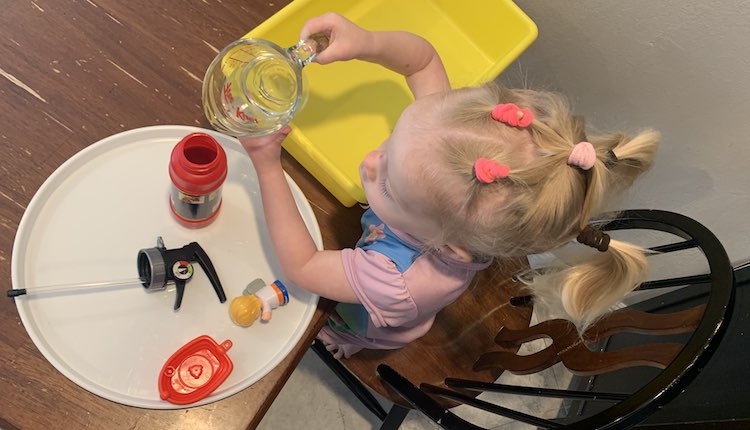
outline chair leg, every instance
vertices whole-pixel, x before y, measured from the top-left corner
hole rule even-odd
[[[397,404],[394,404],[383,421],[380,430],[398,430],[401,425],[406,417],[410,409],[401,406]]]
[[[381,421],[385,421],[389,415],[382,406],[366,387],[355,377],[326,349],[324,344],[316,339],[311,346],[313,350],[321,359],[333,372],[362,403],[369,410],[378,417]],[[399,422],[403,421],[406,414],[404,413]],[[391,408],[391,413],[395,410]],[[394,415],[394,420],[398,417]],[[398,423],[397,426],[392,428],[398,428]]]

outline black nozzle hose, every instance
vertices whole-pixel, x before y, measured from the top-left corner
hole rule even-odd
[[[27,294],[27,290],[25,289],[11,289],[7,291],[7,297],[14,297],[21,296]]]

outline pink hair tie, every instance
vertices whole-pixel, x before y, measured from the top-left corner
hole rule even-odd
[[[569,165],[581,168],[583,170],[588,170],[592,168],[596,162],[597,156],[596,151],[592,144],[585,141],[583,141],[576,144],[573,148],[569,156],[568,161]]]
[[[512,103],[507,103],[505,104],[497,104],[493,109],[491,114],[493,119],[497,121],[502,122],[510,126],[524,128],[531,124],[534,118],[533,113],[528,109],[522,109]]]
[[[487,184],[494,182],[498,179],[506,178],[510,172],[510,168],[496,161],[482,157],[476,160],[473,170],[474,176],[481,182]]]

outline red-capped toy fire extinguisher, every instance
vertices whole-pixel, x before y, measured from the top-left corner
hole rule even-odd
[[[206,226],[213,222],[216,218],[220,209],[222,200],[222,186],[227,174],[227,160],[225,151],[215,139],[206,133],[196,132],[186,136],[173,148],[170,158],[169,173],[172,183],[170,199],[170,204],[172,212],[177,221],[184,226],[191,228],[198,228]]]

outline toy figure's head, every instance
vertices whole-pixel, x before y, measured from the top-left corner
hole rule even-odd
[[[249,327],[258,319],[261,313],[262,304],[259,298],[255,295],[244,295],[234,298],[231,302],[229,308],[230,317],[235,324],[244,327]]]

